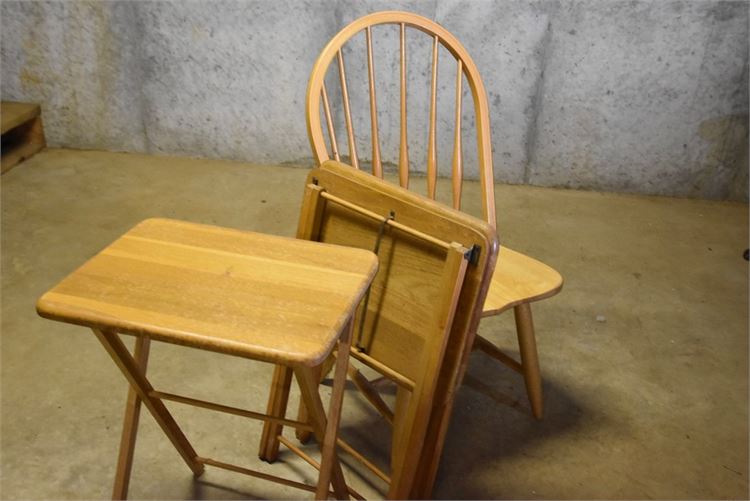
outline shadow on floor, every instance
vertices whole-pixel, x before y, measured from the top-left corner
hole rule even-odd
[[[596,410],[585,408],[577,398],[547,374],[544,374],[544,417],[538,421],[532,416],[522,376],[482,354],[473,353],[461,388],[458,393],[433,494],[434,498],[495,499],[508,496],[492,486],[492,481],[480,482],[476,480],[487,478],[486,474],[502,475],[502,463],[522,457],[533,457],[535,448],[546,442],[580,431],[582,427],[598,426],[597,421],[589,419]],[[517,352],[507,351],[509,355],[519,358]],[[463,439],[471,434],[472,440]]]

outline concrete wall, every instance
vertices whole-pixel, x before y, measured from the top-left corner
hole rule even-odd
[[[2,2],[2,99],[42,102],[48,143],[59,146],[228,158],[261,162],[311,162],[304,117],[305,88],[311,66],[327,40],[348,22],[368,12],[387,9],[409,10],[434,19],[455,34],[476,61],[487,88],[491,112],[496,180],[507,182],[696,197],[748,200],[748,3],[713,1],[502,1],[458,0],[365,2],[341,0],[307,2],[267,0],[250,2]],[[423,170],[426,112],[428,84],[416,82],[428,68],[428,48],[414,37],[409,38],[411,138],[413,169]],[[376,66],[387,71],[377,90],[382,105],[392,104],[397,97],[394,64],[378,60]],[[396,160],[397,127],[386,122],[396,113],[381,114],[383,150],[389,160]],[[447,168],[453,134],[449,110],[440,116],[440,160]],[[353,104],[364,113],[355,118],[358,132],[365,132],[369,118],[361,83],[353,80]],[[396,33],[383,29],[375,42],[381,58],[397,47]],[[440,102],[452,101],[452,65],[440,72]],[[367,134],[360,134],[362,157],[370,157]],[[364,63],[352,57],[350,74]],[[465,151],[470,161],[474,152],[467,137]],[[477,175],[469,161],[468,175]]]

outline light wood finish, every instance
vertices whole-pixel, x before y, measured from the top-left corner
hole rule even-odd
[[[434,196],[433,172],[437,171],[436,161],[438,145],[431,140],[436,133],[434,124],[435,83],[437,68],[436,42],[449,51],[456,60],[455,102],[455,123],[452,165],[452,206],[457,209],[461,208],[462,179],[464,168],[462,149],[462,99],[463,79],[466,78],[473,101],[475,114],[478,170],[480,175],[483,217],[494,227],[496,223],[491,140],[487,95],[475,64],[455,37],[442,27],[430,20],[411,13],[392,11],[385,11],[367,15],[352,22],[331,39],[315,62],[308,85],[307,106],[308,133],[313,153],[318,162],[322,163],[329,159],[319,120],[319,89],[333,57],[353,36],[363,29],[370,31],[373,25],[394,24],[399,28],[400,55],[400,107],[398,112],[401,125],[401,141],[399,149],[399,184],[408,187],[408,143],[406,107],[406,28],[414,28],[432,37],[433,60],[430,98],[427,173],[428,195]],[[484,315],[489,316],[551,296],[561,291],[562,279],[555,270],[515,251],[503,247],[500,252],[495,277],[485,305]],[[538,371],[538,362],[525,366],[505,354],[485,339],[474,346],[517,371],[520,366],[527,382],[539,380],[538,389],[528,388],[533,414],[539,419],[542,415],[542,407],[537,396],[541,394],[541,377]],[[428,497],[437,471],[439,454],[434,451],[425,455],[430,458],[419,475],[420,485],[412,495],[418,497]],[[527,328],[517,324],[519,342],[534,350],[533,356],[527,352],[527,360],[537,360],[535,344],[520,339],[534,338],[533,323],[529,322]],[[427,447],[438,447],[443,441],[438,436],[447,432],[447,416],[435,422],[432,431],[433,443]],[[531,319],[530,309],[525,308],[523,317]]]
[[[374,175],[382,178],[383,174],[379,139],[379,135],[377,111],[377,104],[375,84],[374,64],[372,46],[372,38],[371,27],[367,26],[366,31],[367,57],[368,63],[368,77],[370,100],[371,131],[372,151],[372,171]]]
[[[411,379],[403,375],[397,371],[392,369],[387,365],[357,349],[352,351],[352,356],[371,368],[379,372],[385,377],[389,379],[405,390],[410,391],[414,390],[415,382]]]
[[[332,484],[338,499],[348,499],[348,492],[341,467],[336,458],[335,452],[341,408],[343,400],[347,368],[352,337],[353,320],[351,317],[339,341],[339,354],[336,361],[334,379],[327,418],[318,394],[319,374],[306,368],[295,370],[295,375],[299,383],[301,395],[313,424],[315,436],[321,445],[321,464],[316,499],[327,499],[328,485]]]
[[[543,400],[542,385],[532,318],[530,306],[527,302],[514,307],[514,312],[516,324],[524,377],[528,396],[532,407],[532,411],[537,418],[541,418],[543,410]]]
[[[367,216],[384,224],[398,229],[413,236],[447,250],[450,249],[451,244],[408,226],[387,217],[379,215],[356,204],[336,196],[324,192],[320,194],[325,199],[333,201],[353,211]]]
[[[476,335],[475,340],[475,348],[483,351],[494,358],[503,363],[518,373],[523,375],[523,367],[519,362],[503,352],[488,340],[479,335]]]
[[[334,159],[338,161],[340,160],[340,156],[331,114],[327,92],[325,84],[323,83],[321,93],[322,99],[328,132],[331,145],[331,149]]]
[[[461,206],[463,170],[462,141],[462,93],[463,71],[462,61],[460,59],[456,61],[457,67],[455,89],[455,117],[454,144],[452,164],[452,195],[453,207],[460,210]]]
[[[278,437],[279,442],[289,449],[291,451],[309,464],[315,469],[320,470],[320,463],[313,458],[308,454],[298,447],[290,440],[282,436]],[[366,499],[353,488],[346,486],[349,493],[354,499],[361,500]],[[342,440],[338,439],[337,443],[341,447]],[[329,495],[334,494],[329,491]]]
[[[432,70],[430,92],[430,104],[429,125],[428,142],[427,165],[427,196],[432,199],[436,198],[437,167],[436,125],[437,109],[437,86],[438,64],[438,52],[439,40],[437,35],[433,36],[432,59]]]
[[[348,492],[335,449],[350,348],[354,312],[379,267],[373,252],[164,219],[152,219],[142,222],[84,264],[39,299],[36,309],[42,317],[89,326],[131,384],[113,498],[126,497],[138,416],[138,400],[143,402],[195,475],[201,475],[206,464],[317,492],[316,499],[328,499],[330,484],[337,499],[348,499]],[[309,422],[302,423],[284,418],[286,403],[269,405],[271,412],[265,414],[156,390],[144,375],[150,339],[278,364],[288,372],[279,372],[276,385],[283,387],[289,379],[287,373],[293,371],[300,383],[303,399],[310,410]],[[314,430],[321,446],[320,476],[315,487],[208,458],[199,457],[161,401],[165,400],[266,421],[280,429],[282,425]],[[329,412],[326,416],[318,391],[319,367],[329,358],[336,343],[340,345]],[[313,228],[319,223],[319,192],[308,190],[305,224]],[[129,353],[116,331],[137,336],[134,356]],[[266,446],[261,452],[274,451]]]
[[[319,365],[332,349],[349,312],[359,303],[377,266],[373,253],[287,238],[164,219],[149,219],[138,225],[94,257],[41,298],[37,305],[41,316],[94,327],[114,328],[121,332],[132,334],[150,333],[151,339],[270,362],[282,361],[288,365]],[[132,292],[118,285],[124,280],[139,286]],[[164,305],[155,310],[153,304]],[[280,343],[286,348],[279,352]]]
[[[391,484],[391,478],[374,464],[345,441],[339,439],[337,443],[340,448],[355,458],[382,480],[388,484]]]
[[[131,474],[141,406],[141,399],[133,388],[129,387],[124,418],[122,433],[112,497],[115,500],[123,500],[127,498],[128,487]],[[141,336],[136,339],[133,358],[141,373],[145,376],[150,348],[150,339],[146,336]]]
[[[0,105],[0,116],[2,124],[2,150],[0,158],[0,172],[5,173],[24,160],[32,156],[46,146],[40,106],[36,104],[4,101]]]
[[[198,458],[202,465],[203,464],[246,475],[264,480],[310,492],[316,492],[318,486],[313,486],[274,475],[265,473],[209,458]],[[333,492],[328,494],[334,494]]]
[[[406,60],[405,23],[400,23],[400,135],[399,158],[399,175],[400,185],[405,188],[408,188],[409,172],[408,137],[407,128],[407,89]],[[324,160],[321,156],[317,161],[321,162]],[[312,83],[313,77],[310,78]]]
[[[395,499],[405,499],[410,497],[421,456],[409,452],[415,450],[422,450],[432,410],[433,401],[438,385],[437,376],[441,371],[446,348],[460,294],[467,265],[465,256],[467,249],[459,244],[453,243],[448,253],[440,283],[441,294],[438,300],[437,330],[443,334],[425,339],[425,345],[420,362],[424,369],[418,376],[410,403],[404,413],[403,432],[398,435],[399,442],[392,444],[397,455],[394,466],[389,496]]]
[[[550,297],[556,294],[562,289],[563,279],[557,271],[543,263],[506,247],[501,247],[498,256],[498,262],[483,309],[483,316],[490,316],[498,314],[514,306]]]
[[[345,71],[344,61],[342,52],[339,49],[337,56],[340,80],[344,110],[349,149],[350,162],[353,167],[359,169],[358,156],[356,150],[356,143],[351,115],[349,97]]]
[[[353,365],[350,364],[348,374],[350,379],[367,400],[373,405],[388,422],[392,424],[394,418],[393,413],[369,380],[364,377]]]
[[[151,396],[153,388],[142,372],[140,368],[116,333],[112,330],[93,328],[93,332],[126,378],[135,392],[151,413],[155,420],[175,447],[195,476],[200,476],[204,470],[203,466],[198,460],[197,454],[167,409],[161,401]],[[115,478],[122,478],[122,474],[117,473]],[[127,491],[127,486],[122,490]]]
[[[190,405],[197,407],[254,419],[261,420],[281,425],[285,425],[312,431],[312,426],[306,422],[302,422],[257,412],[193,398],[166,392],[158,391],[153,391],[149,394],[155,398]]]
[[[486,223],[336,162],[327,162],[321,167],[310,172],[308,190],[322,190],[319,198],[326,201],[317,235],[320,241],[361,248],[372,248],[380,224],[387,224],[379,249],[381,268],[371,286],[368,308],[365,314],[362,341],[367,353],[353,348],[351,355],[386,375],[404,383],[404,392],[413,394],[402,411],[396,410],[403,432],[395,435],[388,498],[408,498],[416,482],[424,446],[431,443],[429,423],[452,406],[454,393],[444,391],[446,382],[453,383],[452,374],[465,370],[464,357],[470,349],[481,311],[478,307],[486,294],[497,251],[497,244],[494,229]],[[468,248],[476,245],[480,248],[476,264],[467,264]],[[310,221],[309,208],[303,206],[300,221]],[[399,227],[385,223],[392,211]]]
[[[281,365],[277,365],[274,370],[269,400],[268,401],[266,414],[281,418],[286,415],[288,398],[291,386],[291,382],[293,375],[292,370],[287,367]],[[278,458],[279,448],[279,441],[275,439],[281,434],[282,427],[278,422],[266,421],[264,425],[260,443],[258,457],[263,460],[272,463]]]
[[[325,363],[318,366],[312,374],[313,378],[318,381],[322,381],[323,377],[329,373],[335,364],[335,359],[333,355],[327,359]],[[313,430],[307,430],[300,428],[295,428],[295,437],[303,444],[308,442],[313,435]],[[297,420],[301,422],[306,422],[310,419],[305,405],[304,400],[300,400],[297,416]]]
[[[433,38],[433,48],[435,39],[457,60],[461,62],[461,69],[467,80],[474,101],[479,171],[483,204],[482,208],[483,216],[491,225],[495,227],[495,212],[494,187],[492,173],[492,155],[489,120],[489,109],[485,90],[476,66],[466,50],[453,35],[440,25],[424,17],[411,13],[395,11],[384,11],[367,15],[351,23],[334,36],[325,47],[314,64],[308,85],[306,102],[308,134],[315,159],[320,164],[331,158],[324,139],[320,119],[321,91],[325,77],[330,64],[344,45],[356,34],[376,25],[393,24],[399,26],[400,59],[399,63],[400,81],[400,107],[399,182],[402,187],[408,187],[409,165],[408,147],[406,30],[411,27],[425,33]],[[437,67],[433,66],[433,72],[437,72]]]

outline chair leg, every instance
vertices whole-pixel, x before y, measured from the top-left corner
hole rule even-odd
[[[276,417],[285,417],[293,372],[288,366],[276,365],[274,371],[272,383],[267,406],[267,414]],[[277,437],[282,433],[283,428],[280,424],[267,421],[264,424],[258,454],[260,459],[271,463],[275,461],[278,457],[280,443]]]
[[[124,416],[124,420],[112,497],[113,500],[123,500],[127,499],[128,488],[130,479],[139,420],[141,405],[141,399],[133,388],[129,386],[127,401]],[[149,353],[150,343],[150,337],[140,336],[136,338],[133,358],[142,373],[145,377]]]
[[[528,396],[531,406],[533,414],[537,419],[541,419],[543,415],[543,403],[542,382],[539,365],[533,322],[530,305],[527,303],[518,305],[514,308],[516,327],[522,363],[523,373]]]

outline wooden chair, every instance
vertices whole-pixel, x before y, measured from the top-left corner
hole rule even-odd
[[[165,219],[152,219],[142,222],[84,264],[39,299],[37,309],[42,317],[90,327],[131,385],[127,405],[112,498],[124,499],[127,494],[141,402],[145,405],[196,476],[201,475],[206,464],[316,493],[316,499],[328,499],[329,493],[346,500],[351,491],[346,485],[335,450],[354,314],[377,269],[377,259],[371,252]],[[274,364],[281,364],[298,379],[303,400],[310,410],[310,419],[304,423],[286,419],[283,413],[261,413],[156,390],[145,376],[151,339]],[[310,461],[320,472],[316,487],[198,455],[162,401],[170,401],[241,416],[313,430],[321,445],[321,462]],[[326,417],[318,391],[320,366],[330,355],[338,340],[339,350],[329,411]],[[136,336],[134,354],[129,353],[118,333]]]
[[[475,115],[477,150],[477,164],[481,185],[483,217],[491,226],[496,227],[493,170],[489,115],[486,92],[475,64],[465,49],[455,37],[443,27],[424,17],[405,12],[385,11],[364,16],[345,27],[326,45],[314,65],[307,89],[306,114],[309,138],[315,159],[320,165],[328,159],[345,160],[359,170],[358,142],[355,135],[356,116],[351,113],[350,92],[344,60],[345,52],[353,59],[359,49],[367,69],[367,89],[369,108],[370,161],[372,174],[382,179],[384,171],[379,130],[378,100],[376,95],[375,58],[373,49],[376,25],[394,25],[398,31],[399,49],[399,111],[393,115],[399,119],[398,176],[401,187],[409,187],[410,168],[417,164],[426,167],[427,197],[436,199],[438,171],[437,118],[438,61],[439,47],[444,48],[455,60],[455,103],[451,171],[452,207],[461,209],[462,180],[464,169],[462,134],[462,106],[463,82],[465,77],[472,97]],[[477,336],[474,346],[523,375],[534,416],[541,419],[543,412],[542,384],[537,353],[530,303],[555,295],[562,287],[562,277],[552,268],[521,253],[501,246],[496,268],[484,306],[483,316],[493,316],[513,307],[521,359],[520,363],[504,353],[484,337]],[[413,29],[431,38],[431,65],[430,98],[427,137],[427,154],[424,160],[414,161],[409,155],[407,108],[407,32]],[[342,154],[337,138],[330,84],[337,80],[343,109],[343,118],[348,147],[348,158]],[[337,69],[326,84],[326,75],[335,58]],[[356,46],[352,38],[364,31],[364,42]]]
[[[374,250],[379,256],[380,268],[356,316],[352,356],[396,383],[403,396],[396,411],[391,411],[377,393],[370,392],[357,371],[351,371],[352,380],[387,418],[395,421],[390,473],[383,472],[341,439],[338,444],[388,484],[388,499],[411,498],[425,455],[424,444],[433,449],[430,426],[437,408],[451,410],[454,394],[443,390],[454,385],[452,379],[460,376],[480,318],[480,304],[486,294],[497,254],[497,243],[494,228],[484,222],[336,162],[327,162],[309,174],[298,232],[298,236],[322,242]],[[271,463],[277,458],[280,442],[302,456],[300,451],[282,437],[279,422],[266,422],[258,455]],[[286,410],[290,378],[288,368],[277,367],[274,376],[274,391],[269,399],[268,414],[282,416]]]

